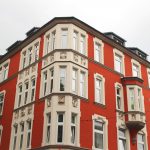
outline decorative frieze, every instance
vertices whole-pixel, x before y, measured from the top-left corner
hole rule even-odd
[[[77,107],[78,105],[78,99],[74,97],[73,96],[72,103],[73,107]]]
[[[60,59],[67,59],[67,53],[65,52],[60,52]]]
[[[58,104],[64,104],[65,102],[65,96],[63,95],[59,96],[58,97]]]

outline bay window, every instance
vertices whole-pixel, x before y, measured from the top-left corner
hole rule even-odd
[[[138,133],[137,136],[137,144],[138,150],[145,150],[145,138],[144,134],[142,134]]]
[[[44,97],[47,93],[47,72],[46,70],[43,74],[43,95]]]
[[[46,116],[46,135],[45,133],[46,137],[45,136],[46,143],[49,143],[50,141],[51,130],[50,132],[51,128],[51,114],[49,112]]]
[[[39,56],[39,43],[36,43],[34,46],[34,61],[38,60]]]
[[[17,137],[18,129],[18,125],[14,125],[16,126],[13,126],[13,142],[12,149],[15,150],[16,150]]]
[[[72,90],[75,94],[77,91],[77,70],[75,69],[73,69],[72,74]]]
[[[76,50],[78,49],[78,32],[74,31],[73,34],[73,49]]]
[[[66,80],[66,67],[60,67],[60,91],[65,91],[65,90],[66,86],[65,88]]]
[[[122,109],[123,105],[123,101],[122,88],[121,86],[117,85],[116,88],[116,105],[118,110],[122,110],[123,108]]]
[[[80,96],[85,97],[85,74],[86,73],[82,72],[80,74]]]
[[[63,141],[64,127],[64,113],[58,113],[57,116],[57,143],[62,143]]]
[[[45,55],[49,53],[50,49],[50,35],[49,33],[46,37],[45,42]]]
[[[74,144],[75,144],[76,140],[76,118],[77,118],[76,114],[73,114],[72,112],[71,119],[71,143]]]
[[[34,77],[31,81],[31,101],[33,101],[35,97],[35,83],[36,81]]]
[[[132,73],[133,77],[136,77],[141,78],[141,67],[140,63],[135,60],[132,59],[131,61],[132,65]]]
[[[67,48],[68,40],[67,41],[68,37],[68,29],[62,29],[61,34],[61,48],[63,49]]]
[[[119,129],[118,133],[119,131],[119,150],[127,150],[127,149],[126,146],[127,148],[126,143],[126,139],[125,130],[123,130]]]
[[[28,100],[29,90],[28,92],[29,88],[29,82],[25,82],[25,86],[24,84],[25,88],[24,97],[24,104],[26,104]]]
[[[81,35],[80,40],[80,50],[81,54],[85,54],[85,36],[83,35]]]
[[[27,120],[27,143],[26,147],[29,148],[30,148],[31,140],[31,128],[32,124],[30,119],[28,122]]]
[[[51,69],[50,72],[50,93],[52,93],[53,89],[53,83],[54,73],[54,69]]]
[[[56,36],[55,38],[56,34],[56,31],[54,31],[52,32],[51,43],[51,49],[54,50],[55,48],[55,40]]]
[[[24,149],[23,148],[23,144],[24,134],[24,123],[21,123],[20,126],[20,142],[19,146],[20,150]]]

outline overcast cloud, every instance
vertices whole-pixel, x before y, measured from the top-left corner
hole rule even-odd
[[[50,20],[55,17],[66,16],[73,16],[87,23],[101,32],[105,32],[112,31],[120,36],[126,40],[127,40],[126,46],[135,47],[139,48],[145,52],[150,55],[150,1],[148,0],[1,0],[0,5],[0,54],[6,53],[5,49],[6,49],[17,40],[22,40],[26,37],[25,33],[33,27],[35,26],[40,27],[46,23]]]

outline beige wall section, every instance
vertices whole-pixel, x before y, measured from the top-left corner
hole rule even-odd
[[[80,146],[80,125],[80,100],[76,98],[75,99],[71,96],[64,95],[61,95],[57,96],[53,96],[49,98],[45,99],[45,110],[43,115],[44,119],[44,123],[43,138],[42,146],[46,145],[45,139],[46,135],[46,115],[47,113],[51,113],[51,126],[50,143],[48,143],[49,146],[49,144],[53,145],[58,144],[57,141],[57,113],[59,112],[63,112],[64,114],[64,129],[63,140],[62,144],[65,145],[71,145]],[[71,114],[73,113],[77,115],[76,126],[76,140],[75,144],[72,144],[71,141]]]
[[[13,119],[11,129],[11,138],[9,150],[12,150],[13,149],[12,145],[13,147],[13,141],[14,137],[13,139],[14,133],[13,134],[14,130],[14,126],[18,126],[17,138],[16,145],[16,149],[19,149],[20,141],[20,127],[21,123],[24,123],[24,133],[23,148],[21,149],[26,149],[27,139],[27,122],[30,121],[31,121],[31,139],[32,137],[32,128],[34,116],[34,104],[32,104],[28,105],[28,106],[18,110],[14,111],[13,115]],[[31,144],[30,147],[31,149]]]

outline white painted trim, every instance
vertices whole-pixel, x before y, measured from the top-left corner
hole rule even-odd
[[[95,114],[93,115],[92,116],[93,131],[93,139],[92,150],[101,150],[97,148],[95,148],[94,143],[95,139],[94,138],[94,121],[97,120],[104,123],[104,149],[106,150],[110,149],[108,147],[108,119],[107,121],[106,117],[96,114]]]
[[[95,101],[96,102],[97,102],[96,97],[96,79],[100,79],[102,82],[102,103],[101,104],[105,105],[105,79],[103,75],[97,73],[95,74],[94,75],[94,85],[95,95],[95,99],[94,97]]]
[[[134,64],[138,66],[139,70],[139,76],[138,77],[142,79],[141,68],[141,64],[137,61],[135,59],[131,59],[132,71],[132,77],[133,75],[133,66]]]
[[[94,60],[96,61],[95,57],[96,58],[95,48],[95,44],[99,44],[100,46],[100,62],[98,62],[104,64],[104,43],[102,42],[103,41],[95,37],[93,40],[94,44]]]
[[[124,61],[125,57],[123,53],[124,52],[119,51],[119,50],[115,48],[113,49],[114,57],[114,71],[115,69],[115,57],[117,54],[120,58],[121,56],[121,64],[122,62],[121,68],[121,72],[119,73],[123,73],[121,74],[125,75],[125,62]]]
[[[147,72],[148,82],[149,89],[150,87],[150,68],[147,68]]]

